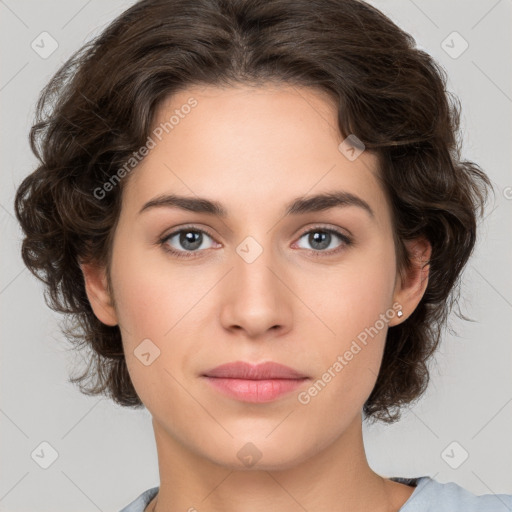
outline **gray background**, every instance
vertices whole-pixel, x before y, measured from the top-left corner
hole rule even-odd
[[[104,399],[86,397],[66,381],[71,368],[79,362],[58,329],[59,317],[44,305],[42,285],[24,267],[19,252],[21,234],[13,214],[13,194],[21,181],[37,164],[29,148],[27,137],[39,92],[63,61],[134,2],[118,0],[46,0],[0,0],[1,74],[0,78],[1,146],[0,224],[1,228],[0,298],[1,326],[1,444],[0,511],[118,510],[146,489],[159,484],[156,452],[149,412],[124,409]],[[369,464],[383,476],[431,476],[442,482],[453,481],[475,493],[512,493],[512,416],[511,327],[512,323],[511,228],[512,210],[511,139],[512,99],[511,74],[511,0],[452,1],[442,0],[375,0],[371,2],[417,39],[417,44],[432,55],[449,72],[448,88],[461,98],[464,157],[477,162],[489,173],[497,192],[482,223],[476,252],[463,276],[461,308],[476,322],[462,322],[452,315],[451,324],[459,336],[446,335],[432,366],[432,382],[424,398],[395,425],[365,427],[364,434]],[[470,44],[462,55],[452,59],[440,45],[455,30]],[[56,51],[44,60],[30,45],[45,30],[59,43]],[[45,470],[30,456],[46,440],[58,453],[58,459]],[[461,40],[448,41],[454,52],[461,48]],[[450,467],[460,463],[464,449],[470,456],[457,468]]]

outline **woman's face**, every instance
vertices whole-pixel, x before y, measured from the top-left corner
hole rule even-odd
[[[159,110],[148,155],[130,175],[123,193],[122,209],[113,244],[111,277],[116,312],[98,311],[107,324],[110,318],[121,327],[128,368],[136,390],[161,431],[198,455],[226,466],[243,467],[247,450],[261,468],[283,468],[314,455],[343,434],[357,420],[378,376],[388,326],[398,323],[396,300],[403,306],[399,292],[389,204],[377,180],[377,158],[368,151],[347,151],[337,130],[337,108],[315,90],[290,87],[244,88],[193,87],[172,97]],[[292,368],[308,379],[289,382],[291,390],[273,397],[268,390],[273,384],[239,388],[239,396],[228,395],[204,375],[219,365],[239,361],[255,364],[272,361]],[[322,200],[306,202],[286,213],[291,204],[328,193],[345,200],[321,209]],[[168,195],[184,197],[198,212],[164,201],[159,205],[147,203]],[[208,212],[206,200],[221,207],[225,215]]]

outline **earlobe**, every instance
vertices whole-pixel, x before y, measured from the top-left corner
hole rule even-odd
[[[404,315],[395,322],[390,323],[390,327],[406,320],[415,309],[421,300],[427,288],[430,268],[429,262],[432,248],[430,242],[424,237],[414,239],[404,242],[411,262],[409,268],[405,269],[405,273],[404,277],[397,277],[397,282],[395,287],[394,302],[398,302],[401,306]]]
[[[82,263],[80,265],[84,278],[86,293],[92,308],[96,317],[103,323],[110,326],[114,326],[118,324],[117,316],[113,304],[112,298],[108,286],[106,274],[104,268],[96,265]]]

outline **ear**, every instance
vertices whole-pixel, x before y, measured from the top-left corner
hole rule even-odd
[[[84,276],[86,292],[88,298],[95,315],[102,323],[110,326],[114,326],[118,324],[117,316],[113,304],[112,298],[108,286],[105,268],[92,264],[87,264],[81,263],[80,267]]]
[[[396,325],[406,320],[413,312],[421,300],[427,287],[430,268],[429,262],[432,250],[430,242],[424,237],[420,237],[413,240],[409,240],[404,242],[411,261],[410,267],[404,270],[405,276],[397,275],[394,293],[394,301],[400,304],[403,314],[401,318],[395,317],[389,323],[390,326]]]

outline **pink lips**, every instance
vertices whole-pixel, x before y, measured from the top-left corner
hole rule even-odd
[[[255,365],[239,361],[219,366],[208,371],[203,375],[211,385],[228,396],[242,401],[255,403],[271,401],[300,387],[305,381],[310,380],[307,376],[289,367],[273,362],[268,362]]]

